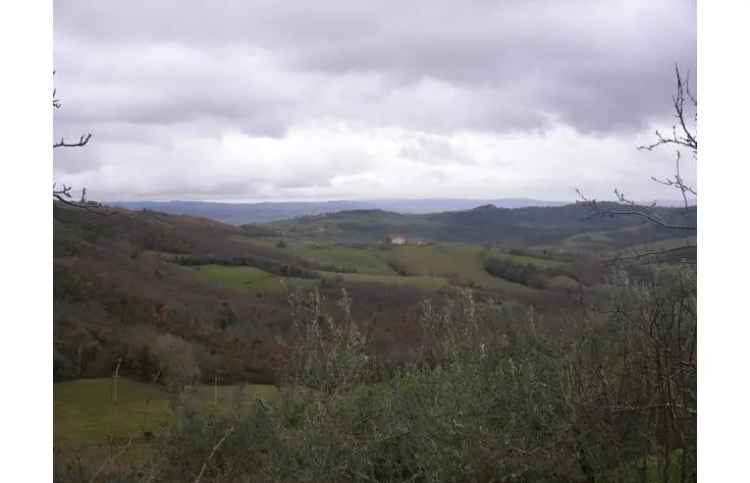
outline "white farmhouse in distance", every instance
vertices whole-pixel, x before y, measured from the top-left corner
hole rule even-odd
[[[405,236],[401,235],[390,235],[386,238],[390,244],[399,245],[403,245],[407,243],[407,240]]]

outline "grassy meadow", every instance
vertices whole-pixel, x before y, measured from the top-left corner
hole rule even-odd
[[[321,243],[304,241],[289,241],[278,238],[255,238],[236,236],[235,240],[269,250],[278,256],[293,256],[330,269],[317,271],[323,278],[334,277],[353,283],[371,283],[393,286],[406,285],[429,290],[435,290],[454,285],[466,285],[489,290],[506,290],[530,293],[536,289],[489,274],[484,267],[485,258],[490,256],[523,264],[530,264],[540,269],[556,268],[563,269],[569,266],[569,262],[560,260],[548,255],[514,254],[502,249],[485,247],[475,244],[453,243],[410,244],[402,245]],[[202,279],[219,283],[237,289],[246,289],[271,293],[284,293],[284,286],[291,288],[310,288],[317,283],[311,280],[278,277],[253,267],[224,267],[208,265],[200,267],[196,275]],[[283,278],[285,286],[278,281]]]
[[[172,420],[173,415],[170,406],[170,395],[161,385],[145,383],[123,378],[118,379],[117,390],[118,397],[115,403],[113,380],[109,378],[94,378],[54,383],[54,440],[57,445],[103,442],[108,438],[141,440],[149,433],[153,433]],[[270,385],[242,384],[238,385],[193,385],[185,393],[186,397],[208,407],[216,402],[221,407],[228,407],[236,402],[251,403],[257,398],[270,403],[278,397],[277,387]]]
[[[293,277],[280,277],[255,267],[239,266],[204,265],[194,268],[195,276],[200,280],[212,284],[216,284],[223,287],[238,290],[246,290],[259,293],[265,293],[282,294],[291,289],[310,289],[317,285],[318,281]]]

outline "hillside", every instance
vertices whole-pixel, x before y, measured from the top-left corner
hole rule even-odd
[[[414,309],[429,291],[447,284],[423,283],[419,277],[413,279],[385,274],[340,273],[336,265],[290,250],[280,250],[269,237],[275,233],[261,228],[244,229],[206,219],[118,209],[111,217],[56,205],[54,228],[54,295],[55,379],[107,376],[121,358],[121,374],[148,381],[157,368],[155,340],[169,333],[190,346],[204,379],[210,381],[216,376],[226,383],[237,381],[264,383],[275,381],[275,373],[283,367],[289,350],[283,341],[291,323],[288,295],[296,290],[318,288],[325,299],[326,308],[332,309],[344,286],[358,302],[353,310],[356,317],[378,322],[373,332],[383,350],[402,353],[408,345],[408,320],[414,320]],[[400,342],[392,339],[398,326]]]
[[[289,296],[294,292],[318,289],[328,309],[337,311],[335,302],[344,287],[355,302],[351,315],[371,328],[376,345],[388,361],[409,357],[420,303],[427,298],[441,300],[458,287],[470,287],[481,297],[509,300],[550,313],[551,328],[578,299],[570,296],[584,288],[596,297],[606,269],[593,253],[618,254],[625,248],[678,247],[690,241],[636,219],[625,218],[585,220],[581,206],[571,205],[563,207],[507,209],[486,206],[467,211],[408,216],[379,210],[355,210],[265,225],[234,226],[203,218],[119,209],[111,216],[100,216],[81,210],[55,207],[54,241],[55,375],[56,379],[103,376],[121,359],[123,374],[147,381],[156,366],[155,340],[166,334],[177,337],[192,348],[203,378],[263,383],[274,381],[289,352],[285,342],[291,323]],[[407,238],[404,245],[385,243],[386,236],[398,233]],[[665,218],[681,216],[679,211],[663,209]],[[694,249],[674,257],[694,257]]]
[[[376,209],[409,214],[421,214],[445,211],[457,211],[471,209],[482,205],[491,204],[506,208],[514,208],[534,206],[558,206],[564,203],[521,198],[483,199],[449,199],[393,199],[356,201],[348,200],[317,202],[269,202],[247,203],[228,203],[193,201],[123,201],[110,203],[114,206],[134,210],[146,209],[171,214],[204,217],[230,224],[239,225],[251,223],[264,223],[306,216],[334,213],[351,210],[369,210]]]
[[[590,218],[590,207],[573,204],[557,207],[534,207],[510,209],[487,205],[470,210],[416,215],[408,215],[380,210],[355,210],[278,222],[267,225],[285,235],[296,238],[358,242],[375,242],[396,234],[415,241],[430,241],[499,244],[508,247],[552,247],[573,250],[609,249],[659,241],[676,237],[674,231],[658,227],[636,216],[606,217]],[[654,208],[663,219],[676,223],[695,223],[696,210],[692,207],[689,212],[676,208]]]
[[[551,341],[575,327],[585,306],[602,306],[612,299],[608,261],[609,257],[681,247],[691,239],[662,232],[639,221],[622,218],[585,221],[579,206],[508,209],[487,206],[465,211],[410,216],[378,210],[356,210],[271,224],[235,226],[205,218],[120,209],[106,217],[56,204],[54,228],[54,313],[55,443],[63,457],[97,461],[99,446],[112,438],[136,438],[139,452],[149,453],[163,440],[159,429],[181,419],[175,407],[202,407],[219,414],[256,409],[258,397],[273,405],[286,396],[276,388],[294,368],[301,316],[310,327],[322,327],[320,343],[328,344],[334,321],[350,319],[365,336],[367,352],[377,363],[367,367],[366,381],[383,381],[421,360],[432,319],[453,329],[462,326],[435,316],[449,310],[472,315],[472,307],[486,309],[487,337],[502,344],[512,321],[519,320],[524,332],[533,316],[535,337]],[[694,247],[668,252],[671,256],[648,260],[669,272],[671,263],[696,256]],[[503,347],[513,351],[513,360],[544,349],[544,344],[529,346],[522,337]],[[385,242],[385,234],[404,234],[404,244]],[[118,401],[113,400],[113,368],[118,370]],[[473,380],[473,372],[459,375],[457,381]],[[488,385],[491,394],[509,393]],[[663,216],[678,216],[678,211],[666,211]],[[373,388],[388,389],[389,385],[374,384]],[[459,388],[449,394],[469,394]],[[428,387],[443,387],[430,381]]]

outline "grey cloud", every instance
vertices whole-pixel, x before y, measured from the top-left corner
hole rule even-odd
[[[210,2],[194,0],[110,2],[98,0],[57,0],[54,4],[56,86],[64,107],[55,112],[55,132],[69,138],[91,130],[95,139],[83,150],[55,152],[56,173],[99,186],[107,196],[125,189],[118,178],[129,178],[133,193],[239,196],[249,194],[350,192],[341,182],[374,186],[378,162],[399,158],[438,187],[450,164],[471,170],[484,163],[505,167],[516,152],[487,153],[488,148],[474,138],[456,138],[463,133],[544,141],[544,133],[569,125],[581,136],[617,143],[663,121],[669,122],[674,62],[694,71],[696,60],[696,11],[691,0],[549,0],[389,1],[321,0],[314,2],[281,2],[269,0],[229,0]],[[227,133],[251,139],[244,157],[225,145]],[[343,125],[356,134],[357,146],[331,147],[348,139],[331,126]],[[179,171],[181,164],[201,165],[200,183]],[[141,179],[129,172],[151,168],[150,179]],[[323,138],[316,141],[298,133],[313,129]],[[390,129],[406,134],[396,141],[386,133]],[[533,153],[518,162],[532,162],[542,155]],[[273,163],[282,163],[286,169],[272,170]]]
[[[267,54],[277,75],[293,82],[336,83],[346,72],[378,73],[397,85],[415,86],[425,79],[435,79],[474,93],[490,113],[468,127],[503,130],[517,124],[527,128],[544,123],[540,113],[551,113],[583,130],[603,130],[642,126],[644,119],[663,115],[669,107],[662,101],[671,87],[671,64],[678,60],[688,68],[695,66],[695,10],[689,1],[656,2],[636,1],[568,1],[452,2],[431,0],[427,2],[379,2],[335,1],[305,2],[236,1],[216,2],[55,2],[57,39],[73,39],[99,54],[64,52],[77,68],[90,57],[116,64],[126,88],[110,78],[111,92],[100,92],[115,105],[103,110],[116,116],[148,121],[193,118],[203,115],[243,116],[250,109],[266,113],[274,127],[316,115],[330,105],[316,106],[306,88],[280,99],[273,81],[254,86],[253,78],[267,74],[241,67],[242,52],[257,49]],[[165,45],[161,63],[154,66],[120,54],[124,45],[146,52],[146,45]],[[391,83],[373,96],[387,97],[395,89]],[[150,79],[148,84],[129,88],[133,79]],[[376,110],[370,122],[391,120]],[[470,110],[475,106],[458,104],[455,111]],[[127,99],[129,104],[123,107],[118,99]]]
[[[472,154],[464,151],[459,147],[456,146],[448,140],[441,137],[427,136],[421,136],[412,141],[405,144],[400,150],[399,154],[401,157],[425,163],[430,165],[449,162],[463,164],[474,164],[476,161]]]

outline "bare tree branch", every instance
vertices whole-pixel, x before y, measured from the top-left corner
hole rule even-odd
[[[56,182],[53,186],[53,202],[58,202],[66,206],[83,209],[95,214],[108,216],[117,213],[114,211],[107,210],[99,203],[86,200],[86,187],[82,188],[81,193],[80,200],[74,200],[72,194],[72,187],[67,185],[63,184],[61,189],[57,189]],[[63,136],[58,142],[54,142],[52,146],[53,150],[59,148],[77,148],[86,146],[92,138],[92,133],[87,133],[79,137],[78,141],[74,142],[66,142]],[[54,109],[60,109],[63,105],[56,96],[56,88],[53,88],[52,105]]]
[[[646,258],[649,259],[657,259],[662,256],[679,253],[691,249],[697,248],[696,244],[686,244],[686,245],[658,250],[639,252],[635,251],[631,254],[622,254],[605,260],[606,263],[616,263],[630,261],[641,260]]]
[[[104,461],[101,465],[91,477],[88,483],[93,483],[102,471],[108,466],[112,464],[120,457],[126,453],[130,447],[132,443],[133,438],[132,437],[128,439],[126,444],[122,446],[119,452],[115,454],[110,454],[110,456],[104,460]]]
[[[675,115],[679,125],[679,130],[677,125],[672,125],[672,133],[671,137],[664,137],[658,129],[655,133],[657,138],[655,142],[647,145],[642,145],[637,148],[650,151],[662,145],[669,144],[686,147],[692,150],[695,156],[697,154],[698,146],[697,135],[688,125],[687,119],[690,115],[685,109],[687,99],[692,106],[694,111],[693,118],[693,123],[697,123],[697,100],[690,88],[689,79],[689,72],[687,81],[683,81],[678,65],[675,65],[676,87],[676,91],[672,98]]]
[[[615,188],[615,192],[618,202],[624,208],[618,209],[602,208],[602,204],[598,203],[596,199],[588,198],[584,195],[580,189],[576,188],[581,203],[590,206],[593,212],[583,219],[588,220],[599,217],[631,216],[638,216],[656,225],[669,229],[678,230],[695,231],[696,227],[692,225],[682,225],[669,223],[662,219],[653,209],[655,205],[649,207],[641,206],[626,198],[624,194]]]
[[[53,149],[61,147],[82,147],[86,145],[92,137],[92,133],[88,133],[88,134],[80,136],[79,141],[73,143],[69,143],[65,142],[64,138],[61,137],[59,142],[53,144]]]
[[[194,483],[200,483],[204,473],[213,457],[220,447],[230,434],[234,431],[234,427],[231,425],[220,440],[216,444],[213,448],[205,462],[203,464],[199,473],[196,478]]]
[[[680,169],[681,154],[679,148],[687,148],[692,151],[694,158],[697,158],[698,145],[696,128],[697,120],[697,99],[690,87],[689,71],[686,80],[682,77],[678,65],[675,65],[676,89],[675,93],[672,97],[672,105],[677,123],[672,126],[671,136],[666,137],[657,129],[655,133],[656,141],[650,144],[638,146],[640,150],[652,151],[660,146],[673,145],[677,147],[676,154],[675,173],[672,178],[659,178],[652,176],[651,180],[662,185],[675,188],[680,192],[686,215],[690,207],[688,195],[697,196],[696,188],[687,184],[681,174]],[[630,200],[619,190],[615,188],[616,201],[622,208],[613,209],[608,206],[604,207],[593,199],[586,197],[580,189],[576,189],[580,202],[592,207],[592,213],[586,219],[604,216],[638,216],[651,223],[671,230],[696,231],[697,227],[691,224],[677,224],[665,221],[656,210],[655,203],[649,207],[640,205]],[[690,121],[689,108],[693,108],[692,127]]]
[[[687,195],[689,193],[697,197],[697,193],[696,189],[684,183],[684,181],[680,173],[680,162],[681,156],[679,151],[677,151],[675,172],[674,179],[669,178],[659,179],[652,176],[651,179],[660,184],[674,187],[679,190],[682,197],[685,209],[689,209],[689,203]]]

